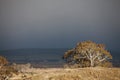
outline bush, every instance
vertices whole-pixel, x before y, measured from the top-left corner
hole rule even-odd
[[[4,80],[10,77],[12,77],[13,72],[15,74],[17,74],[19,72],[16,70],[11,66],[4,66],[4,68],[3,66],[1,70],[0,68],[0,80]]]
[[[8,62],[6,58],[1,56],[0,57],[0,80],[9,80],[7,78],[11,77],[14,72],[16,75],[17,71],[18,70],[15,70],[13,66],[8,65]]]
[[[13,63],[12,65],[14,68],[15,69],[19,72],[25,72],[31,68],[31,64],[30,63],[24,64],[19,64]]]
[[[0,56],[0,68],[3,67],[3,66],[8,64],[8,62],[6,58],[2,56]]]
[[[103,63],[98,65],[98,66],[105,67],[113,67],[111,62],[106,61],[106,62]]]

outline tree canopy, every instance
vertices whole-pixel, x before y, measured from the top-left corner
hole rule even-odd
[[[77,43],[76,47],[70,50],[69,50],[66,52],[65,53],[63,57],[66,62],[70,65],[78,64],[80,68],[81,67],[94,67],[100,65],[102,65],[106,63],[110,63],[109,60],[110,59],[112,59],[112,57],[110,53],[110,52],[105,49],[105,45],[103,44],[98,44],[94,42],[90,41],[83,41],[85,42],[81,42]]]

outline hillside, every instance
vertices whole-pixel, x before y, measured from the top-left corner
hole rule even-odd
[[[120,80],[120,68],[105,68],[98,67],[94,68],[87,68],[71,69],[55,68],[40,69],[40,68],[37,69],[33,68],[25,71],[28,73],[24,73],[24,75],[23,77],[23,73],[22,73],[18,75],[14,75],[10,80],[23,80],[23,78],[26,80]],[[21,75],[22,77],[20,77]]]

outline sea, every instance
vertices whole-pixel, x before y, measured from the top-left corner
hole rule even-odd
[[[2,56],[6,57],[10,64],[14,63],[19,64],[25,64],[29,63],[34,67],[64,67],[62,66],[66,63],[65,62],[62,58],[64,54],[68,49],[66,48],[48,49],[40,49],[34,48],[36,49],[23,49],[7,50],[0,50],[0,56]],[[114,67],[120,67],[120,54],[117,52],[112,52],[111,54],[113,57],[114,58],[110,61],[112,62]]]

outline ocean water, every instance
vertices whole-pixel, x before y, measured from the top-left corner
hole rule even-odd
[[[17,49],[15,50],[6,50],[0,51],[0,55],[6,57],[7,59],[10,63],[14,63],[23,64],[30,63],[36,67],[36,66],[38,67],[42,67],[49,66],[53,67],[57,66],[56,67],[64,64],[64,62],[62,58],[63,54],[69,49]]]
[[[26,63],[30,63],[35,66],[38,67],[43,67],[47,66],[56,67],[62,66],[65,62],[63,61],[62,57],[64,54],[68,49],[17,49],[15,50],[4,50],[0,51],[0,55],[6,57],[10,63],[17,63],[21,64],[20,63],[24,64]],[[120,66],[120,54],[119,54],[116,52],[115,51],[113,55],[113,51],[111,54],[113,56],[113,60],[112,61],[115,66]]]

